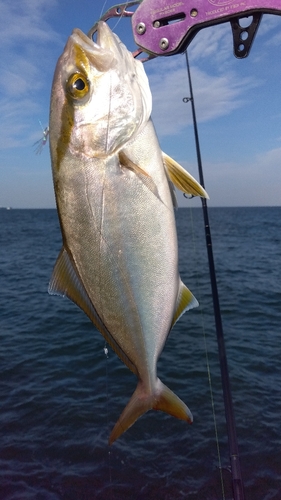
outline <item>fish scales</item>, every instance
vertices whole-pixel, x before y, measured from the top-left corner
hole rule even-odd
[[[171,180],[180,188],[207,197],[202,187],[175,162],[161,151],[151,119],[151,96],[148,81],[141,63],[135,59],[105,23],[99,22],[96,44],[79,30],[74,30],[56,67],[52,90],[50,118],[50,145],[55,193],[63,241],[63,248],[56,263],[49,287],[50,293],[66,295],[83,309],[113,348],[121,359],[138,377],[137,388],[112,431],[110,438],[110,444],[133,424],[137,418],[150,409],[161,410],[192,423],[192,415],[186,405],[157,378],[157,361],[173,324],[184,311],[199,304],[189,290],[181,282],[178,271],[178,255]]]
[[[174,217],[172,205],[168,208],[129,170],[120,169],[119,162],[110,161],[105,163],[97,161],[87,162],[85,172],[81,172],[81,165],[70,164],[67,155],[60,167],[60,175],[65,176],[68,182],[64,181],[65,190],[63,207],[64,211],[60,212],[67,247],[75,262],[76,267],[84,285],[93,300],[95,307],[105,325],[114,332],[118,343],[136,367],[140,375],[144,376],[148,369],[143,367],[149,356],[154,355],[149,364],[149,374],[155,367],[155,357],[159,354],[165,340],[162,335],[163,329],[168,332],[171,325],[178,288],[178,276],[174,271],[177,264],[177,259]],[[170,230],[163,222],[163,214],[170,225]],[[94,183],[90,177],[93,169],[95,173]],[[97,177],[98,165],[103,168]],[[116,178],[122,178],[121,182],[116,182]],[[97,186],[104,186],[97,191]],[[69,176],[69,165],[72,171]],[[142,334],[138,333],[141,328]]]

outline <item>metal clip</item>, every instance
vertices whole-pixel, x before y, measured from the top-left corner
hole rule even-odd
[[[254,39],[263,15],[260,11],[252,14],[252,20],[249,25],[244,27],[240,25],[241,19],[237,18],[230,19],[231,26],[233,35],[234,55],[239,59],[247,57],[251,48]]]
[[[130,7],[141,4],[142,0],[137,0],[133,1],[130,1],[116,5],[107,10],[99,20],[100,21],[105,21],[105,22],[110,19],[116,17],[131,17],[135,13],[132,11],[128,11],[127,8]],[[98,22],[96,22],[92,28],[88,32],[87,36],[92,39],[94,35],[97,30]]]
[[[232,25],[235,55],[239,58],[246,57],[249,51],[258,27],[262,13],[281,15],[281,5],[280,0],[246,0],[235,2],[231,0],[182,0],[174,2],[167,0],[143,0],[134,13],[132,19],[133,34],[136,44],[146,52],[158,56],[167,56],[184,52],[194,37],[202,28],[230,21]],[[239,29],[239,18],[253,16],[254,19],[249,29]]]

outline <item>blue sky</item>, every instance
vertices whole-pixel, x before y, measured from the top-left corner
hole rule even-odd
[[[281,94],[280,90],[281,74],[281,16],[264,15],[249,57],[239,61],[233,56],[231,28],[228,23],[202,30],[194,39],[189,48],[189,54],[206,188],[210,196],[209,206],[240,206],[281,205]],[[0,16],[2,26],[0,72],[1,87],[0,100],[1,123],[0,144],[0,206],[11,206],[15,208],[55,208],[48,145],[44,149],[41,155],[35,155],[33,144],[41,135],[40,121],[44,127],[48,124],[50,90],[56,62],[73,28],[78,27],[86,33],[104,11],[117,2],[108,0],[78,1],[70,0],[15,0],[8,2],[0,0]],[[175,158],[193,175],[198,178],[190,102],[186,104],[181,100],[189,94],[184,54],[167,58],[158,58],[145,64],[153,95],[153,120],[163,150]],[[135,50],[129,18],[118,21],[114,20],[110,25],[130,50]],[[179,204],[199,205],[197,200],[187,201],[180,195]]]

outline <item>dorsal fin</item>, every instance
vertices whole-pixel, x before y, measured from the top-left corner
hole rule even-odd
[[[178,163],[164,152],[162,152],[163,159],[167,174],[174,185],[181,191],[185,193],[190,195],[203,197],[208,199],[209,197],[207,193],[203,187]]]
[[[56,262],[51,278],[48,289],[49,294],[66,296],[82,309],[84,312],[90,319],[119,357],[128,367],[131,371],[137,375],[137,371],[134,365],[113,338],[96,311],[87,293],[78,273],[65,248],[63,247]]]

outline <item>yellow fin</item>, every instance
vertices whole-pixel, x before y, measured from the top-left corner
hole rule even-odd
[[[136,389],[124,410],[120,416],[111,433],[109,439],[109,444],[111,444],[136,422],[135,421],[150,409],[160,410],[189,423],[193,423],[193,418],[189,409],[181,399],[177,396],[166,386],[158,378],[151,393],[146,393],[143,383],[140,380]]]
[[[76,269],[65,248],[63,247],[56,262],[51,278],[48,289],[49,294],[66,296],[82,309],[84,312],[90,319],[119,357],[128,367],[131,371],[137,375],[137,371],[134,365],[115,341],[97,313],[87,293]]]
[[[203,197],[209,199],[209,197],[207,193],[203,187],[178,163],[169,156],[166,153],[162,152],[163,159],[166,170],[169,178],[175,186],[181,191],[185,193],[190,195]]]
[[[193,422],[193,418],[192,414],[189,409],[182,400],[165,385],[158,378],[157,383],[157,390],[158,396],[153,406],[153,410],[160,410],[169,414],[179,419],[184,420],[191,424]]]
[[[189,289],[183,284],[181,280],[180,279],[179,288],[177,302],[175,311],[172,323],[172,328],[174,325],[178,320],[186,311],[196,307],[198,307],[199,304],[197,300],[193,295]]]

